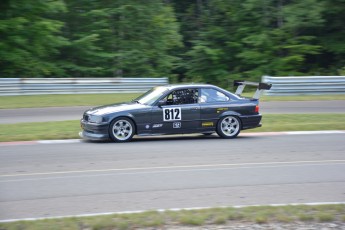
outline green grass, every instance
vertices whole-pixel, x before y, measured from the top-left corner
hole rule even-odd
[[[319,222],[332,222],[334,219],[334,215],[330,213],[322,213],[324,212],[320,213],[317,215],[317,220],[318,218]]]
[[[25,123],[9,124],[0,124],[0,142],[13,141],[43,140],[60,139],[70,139],[79,138],[78,133],[80,130],[80,125],[78,120],[71,121],[67,121],[45,122]]]
[[[197,210],[190,210],[158,212],[154,211],[132,214],[118,214],[88,217],[38,220],[36,221],[20,221],[8,223],[0,223],[0,230],[53,230],[57,229],[74,230],[82,229],[105,230],[111,229],[116,230],[143,229],[141,228],[163,229],[168,228],[172,229],[181,226],[226,225],[230,226],[237,222],[251,224],[279,223],[306,222],[333,222],[335,221],[339,223],[344,222],[345,210],[345,205],[340,204],[338,205],[330,205],[308,206],[304,205],[272,207],[268,206],[236,208],[217,208]]]
[[[109,104],[121,102],[129,101],[139,96],[141,93],[117,93],[115,94],[85,94],[63,95],[37,95],[15,96],[0,96],[0,109],[26,108],[43,107],[53,107],[76,106],[92,106]],[[309,95],[291,96],[267,96],[263,95],[261,98],[261,101],[302,101],[325,100],[345,100],[345,94],[343,95],[321,95],[313,96]],[[242,94],[245,96],[251,97],[255,93],[251,92]]]
[[[337,95],[306,95],[286,96],[269,96],[263,95],[260,97],[260,101],[318,101],[337,100],[345,100],[345,94],[339,94]],[[254,93],[246,93],[243,95],[250,97],[252,97]]]
[[[63,95],[37,95],[15,96],[0,96],[0,109],[28,108],[41,107],[54,107],[77,106],[90,106],[110,104],[121,102],[130,101],[134,99],[141,94],[135,93],[117,93],[115,94],[85,94]]]
[[[201,210],[198,212],[186,211],[182,211],[179,217],[178,222],[183,225],[197,226],[201,226],[205,224],[206,222],[210,217],[209,213],[205,212],[205,210]]]
[[[303,213],[299,215],[298,218],[300,221],[307,222],[312,221],[314,220],[314,216],[309,214],[305,214]]]
[[[262,132],[285,131],[304,131],[327,130],[345,130],[345,114],[264,114],[262,120],[263,126],[259,128],[247,130],[244,132]]]
[[[301,131],[324,130],[345,130],[345,114],[268,114],[263,116],[263,127],[243,131],[245,132],[265,132],[288,131]],[[43,139],[47,140],[52,139],[70,139],[79,138],[78,134],[80,130],[80,125],[78,120],[74,120],[70,121],[42,122],[28,123],[6,124],[0,124],[0,142],[13,141],[19,141],[38,140]]]

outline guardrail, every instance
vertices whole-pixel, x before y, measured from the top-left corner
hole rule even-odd
[[[327,94],[345,94],[345,76],[317,76],[295,77],[279,77],[263,76],[262,79],[263,82],[272,84],[272,88],[264,93],[267,95],[289,95],[308,94],[312,95]]]
[[[111,93],[144,92],[155,86],[168,84],[168,78],[0,78],[0,96],[13,95],[29,95],[52,94],[82,94],[105,93]]]

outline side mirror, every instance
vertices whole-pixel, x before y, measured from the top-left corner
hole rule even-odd
[[[164,100],[160,100],[157,105],[159,107],[166,105],[166,101]]]

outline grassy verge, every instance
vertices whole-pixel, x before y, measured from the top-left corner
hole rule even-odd
[[[244,132],[262,132],[285,131],[301,131],[324,130],[345,130],[345,114],[268,114],[263,116],[263,127],[255,129],[247,130]],[[42,139],[68,139],[79,138],[78,133],[80,130],[79,120],[74,120],[72,121],[40,122],[32,123],[4,124],[0,124],[0,142],[13,141],[35,140]]]
[[[37,95],[15,96],[0,96],[0,109],[26,108],[43,107],[53,107],[76,106],[87,106],[102,105],[116,103],[121,102],[130,101],[134,99],[141,94],[135,93],[118,93],[116,94],[86,94],[64,95]]]
[[[89,229],[97,230],[116,229],[120,230],[135,229],[154,229],[158,228],[165,229],[177,229],[182,226],[194,226],[196,227],[206,225],[225,225],[230,226],[236,224],[244,224],[291,223],[299,223],[304,222],[309,224],[313,223],[336,222],[341,224],[345,224],[345,205],[323,205],[313,206],[299,205],[297,206],[288,206],[272,207],[268,206],[236,208],[219,208],[196,210],[190,210],[158,212],[152,211],[134,214],[119,214],[100,216],[74,218],[52,219],[33,221],[23,221],[0,224],[0,229],[7,230],[21,229],[22,230],[43,230],[64,229],[68,230]]]
[[[245,130],[245,132],[262,132],[285,131],[304,131],[327,130],[345,130],[345,114],[264,114],[262,120],[263,126],[255,129]]]
[[[75,106],[94,106],[99,105],[110,104],[120,102],[129,101],[139,96],[141,94],[127,93],[119,93],[115,94],[86,94],[64,95],[40,95],[18,96],[0,96],[0,109],[26,108],[43,107],[52,107]],[[261,101],[302,101],[325,100],[345,100],[345,95],[320,95],[316,96],[304,95],[299,96],[262,96]],[[253,92],[248,92],[243,95],[249,97],[253,96]]]
[[[260,99],[260,101],[318,101],[337,100],[345,100],[345,94],[341,94],[339,95],[306,95],[286,96],[269,96],[263,95]],[[254,93],[246,93],[245,96],[252,97]]]
[[[70,139],[79,138],[78,134],[80,130],[80,125],[79,120],[74,120],[70,121],[65,121],[43,122],[26,123],[8,124],[0,124],[0,142],[13,141],[43,140],[62,139]]]

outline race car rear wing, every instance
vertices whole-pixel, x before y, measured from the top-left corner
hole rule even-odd
[[[234,93],[240,97],[246,85],[256,86],[257,88],[257,89],[253,97],[255,99],[259,99],[261,94],[263,91],[264,90],[269,90],[272,86],[272,84],[252,82],[240,80],[235,80],[234,82],[234,86],[238,86],[236,92]]]

